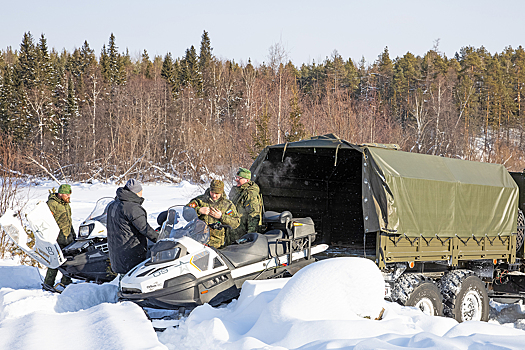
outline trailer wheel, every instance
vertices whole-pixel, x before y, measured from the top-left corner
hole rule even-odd
[[[489,297],[484,283],[472,271],[466,270],[456,270],[445,275],[441,280],[441,290],[443,297],[444,315],[455,319],[459,322],[470,321],[488,321],[489,313]]]
[[[442,296],[439,289],[433,281],[422,275],[416,274],[407,274],[402,276],[397,280],[392,293],[392,300],[404,306],[413,306],[417,307],[425,314],[435,316],[441,316],[443,311]]]

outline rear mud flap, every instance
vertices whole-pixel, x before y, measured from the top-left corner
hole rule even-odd
[[[8,209],[0,219],[0,224],[4,230],[15,244],[29,256],[41,264],[48,268],[57,268],[66,261],[56,240],[60,230],[50,210],[45,202],[39,202],[34,209],[34,210],[27,214],[27,218],[31,226],[35,239],[35,244],[32,250],[27,246],[28,236],[16,214],[13,210]]]

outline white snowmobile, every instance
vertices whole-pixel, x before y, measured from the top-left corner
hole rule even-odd
[[[74,242],[61,250],[56,240],[60,230],[57,225],[50,210],[45,202],[39,202],[32,211],[26,215],[31,230],[34,234],[35,244],[31,249],[28,245],[28,235],[21,222],[13,210],[8,209],[0,219],[0,224],[15,244],[32,258],[48,268],[58,268],[63,274],[73,278],[100,283],[112,281],[117,276],[110,271],[108,253],[106,224],[107,218],[107,207],[114,199],[110,197],[105,197],[98,200],[94,209],[88,217],[80,226]]]
[[[215,306],[237,297],[244,280],[265,279],[290,276],[303,267],[315,261],[312,256],[329,248],[326,244],[311,246],[316,234],[312,218],[294,219],[289,211],[264,213],[263,223],[268,227],[265,233],[248,233],[231,245],[221,249],[217,249],[207,246],[211,228],[218,229],[225,227],[219,223],[208,225],[199,219],[193,207],[171,207],[167,212],[167,218],[162,226],[158,241],[151,249],[151,257],[134,268],[122,278],[119,293],[120,300],[132,301],[144,307],[174,309],[181,308],[190,308],[206,303]]]

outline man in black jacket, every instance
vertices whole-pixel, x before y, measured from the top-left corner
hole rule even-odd
[[[134,179],[129,179],[125,186],[117,189],[115,201],[108,207],[107,228],[109,255],[111,264],[111,268],[114,272],[122,275],[127,273],[132,268],[147,258],[147,237],[155,243],[158,237],[158,233],[147,223],[147,215],[145,210],[141,205],[144,200],[142,197],[142,188],[141,183]]]

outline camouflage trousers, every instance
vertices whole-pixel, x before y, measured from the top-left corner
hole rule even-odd
[[[54,269],[48,268],[46,274],[44,281],[48,286],[54,287],[56,278],[59,269]],[[72,234],[66,237],[60,231],[57,241],[61,249],[64,249],[68,245],[73,242],[74,238]],[[65,286],[72,283],[72,279],[66,276],[62,276],[60,284],[61,282]]]

